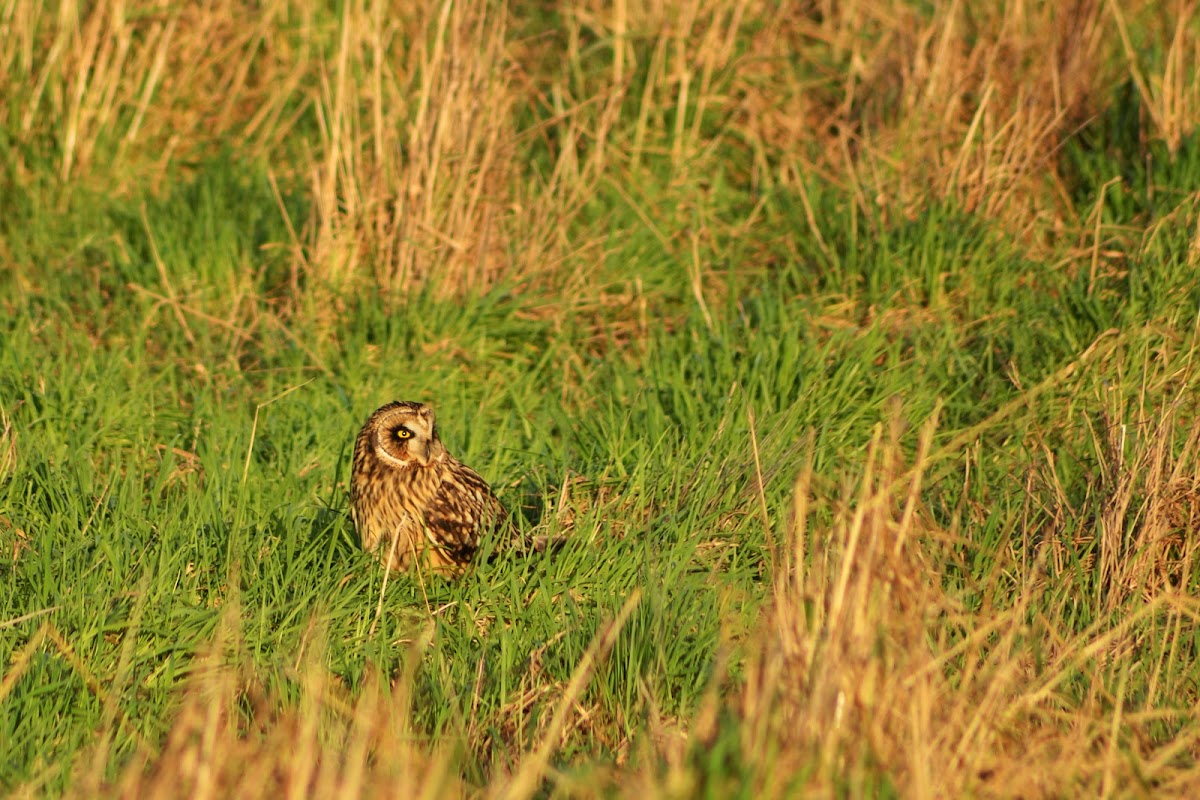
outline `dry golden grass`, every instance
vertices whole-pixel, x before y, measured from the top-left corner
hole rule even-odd
[[[17,461],[17,437],[10,418],[4,409],[0,406],[0,481],[6,478],[16,469]]]
[[[91,754],[79,763],[70,796],[135,798],[298,797],[344,798],[485,796],[508,799],[533,797],[550,770],[550,759],[565,739],[581,695],[597,665],[604,660],[640,598],[635,591],[611,623],[600,631],[565,686],[544,687],[555,694],[555,712],[538,723],[534,747],[512,760],[512,771],[497,764],[487,787],[469,786],[457,772],[456,752],[473,737],[471,725],[461,731],[463,741],[434,742],[411,725],[411,669],[402,669],[391,680],[372,672],[352,695],[322,665],[326,632],[311,624],[296,671],[301,691],[296,701],[265,688],[240,651],[237,603],[227,605],[221,628],[207,653],[195,661],[165,742],[155,747],[143,740],[139,752],[113,781],[104,778],[116,727],[128,723],[115,707]],[[48,637],[64,654],[71,649],[52,626],[45,625],[23,653],[29,655]],[[413,668],[430,642],[427,636],[411,645],[408,661]]]
[[[302,695],[297,703],[284,702],[263,688],[252,670],[237,667],[236,636],[223,634],[196,664],[165,742],[154,754],[146,750],[134,758],[115,781],[103,780],[110,739],[103,737],[72,787],[74,796],[138,798],[199,797],[312,797],[464,796],[464,788],[451,769],[453,748],[432,748],[417,743],[409,724],[407,686],[403,678],[390,687],[379,675],[371,675],[355,698],[350,696],[319,666],[320,636],[302,667]],[[234,634],[236,622],[228,615],[225,632]]]
[[[1125,698],[1097,695],[1081,703],[1068,699],[1059,689],[1077,669],[1107,671],[1105,661],[1142,643],[1133,631],[1137,623],[1158,614],[1191,625],[1200,609],[1194,599],[1165,585],[1131,618],[1096,625],[1081,635],[1057,639],[1053,621],[1036,611],[1047,604],[1045,563],[1052,545],[1047,542],[1030,554],[1032,564],[999,564],[987,581],[1008,584],[1009,605],[982,613],[968,608],[929,577],[957,560],[953,552],[971,545],[936,527],[922,510],[921,489],[933,428],[932,419],[922,433],[920,452],[911,467],[903,465],[895,434],[876,432],[857,496],[849,499],[831,527],[813,531],[806,526],[811,475],[806,471],[797,481],[792,533],[756,657],[756,667],[741,696],[748,759],[771,753],[762,775],[792,776],[815,760],[821,768],[807,783],[817,793],[828,793],[874,758],[888,765],[901,797],[1043,797],[1082,793],[1095,797],[1148,785],[1181,788],[1196,784],[1195,773],[1172,762],[1182,747],[1195,749],[1194,737],[1155,748],[1147,735],[1128,753],[1118,752],[1116,734],[1124,726],[1139,730],[1154,715],[1121,714]],[[1160,566],[1137,560],[1128,563],[1142,581],[1153,577]],[[795,788],[766,781],[760,792],[784,797]]]
[[[9,44],[0,55],[0,93],[9,99],[0,112],[0,122],[24,145],[51,136],[53,156],[59,177],[65,181],[95,177],[111,191],[128,192],[137,187],[160,185],[172,161],[193,159],[230,138],[263,149],[286,136],[293,121],[284,116],[309,59],[290,51],[288,45],[313,38],[304,31],[289,43],[276,35],[289,11],[283,3],[265,5],[231,2],[192,4],[99,2],[91,4],[68,2],[49,4],[11,0],[0,7],[0,34]]]

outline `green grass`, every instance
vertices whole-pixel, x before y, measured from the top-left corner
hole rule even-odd
[[[278,200],[266,164],[225,151],[136,196],[56,185],[52,158],[30,155],[34,179],[0,178],[0,409],[12,422],[16,465],[0,486],[0,790],[18,795],[78,794],[89,768],[115,783],[137,756],[161,754],[208,670],[200,657],[216,647],[243,682],[235,699],[242,733],[310,700],[313,674],[330,677],[342,716],[384,676],[385,692],[411,703],[412,742],[451,752],[448,772],[477,792],[501,783],[537,749],[588,651],[633,596],[639,599],[577,697],[538,789],[543,795],[654,792],[678,796],[784,796],[816,786],[838,796],[897,797],[922,786],[892,742],[911,722],[872,698],[904,695],[934,672],[948,693],[933,700],[949,730],[1005,697],[983,743],[953,764],[976,794],[1006,794],[988,776],[1019,774],[1026,751],[1053,734],[1064,755],[1036,760],[1058,791],[1168,792],[1194,768],[1198,577],[1190,542],[1197,524],[1195,199],[1200,141],[1192,136],[1172,155],[1135,128],[1119,106],[1065,146],[1069,197],[1088,237],[1097,204],[1101,236],[1031,248],[996,219],[934,199],[917,216],[862,209],[843,183],[813,175],[802,187],[749,187],[737,151],[721,152],[717,172],[675,181],[666,153],[650,153],[634,184],[599,183],[568,233],[597,240],[562,269],[589,269],[588,293],[566,280],[540,286],[509,276],[450,299],[437,283],[390,298],[362,285],[336,290],[292,269],[290,221],[309,216],[305,179],[281,180]],[[459,581],[384,576],[359,548],[346,510],[350,444],[370,411],[393,398],[433,402],[448,449],[481,472],[524,526],[569,540],[556,555],[484,562]],[[910,503],[916,523],[898,568],[887,560],[900,519],[869,517]],[[798,475],[807,475],[808,529],[791,527]],[[788,553],[805,544],[805,583],[788,595]],[[844,675],[836,718],[819,689]],[[913,736],[946,763],[957,743]],[[555,164],[540,140],[529,145],[541,175]],[[867,516],[860,552],[847,532],[857,512]],[[703,229],[701,281],[687,235]],[[854,613],[836,616],[839,575]],[[346,758],[336,734],[323,728],[333,760]],[[883,576],[855,596],[859,575]],[[804,727],[837,718],[819,737]],[[936,417],[927,453],[921,430]]]
[[[1131,352],[1106,369],[1111,392],[1134,392],[1143,376],[1119,368],[1149,359],[1155,317],[1139,317],[1124,301],[1092,302],[1081,282],[1030,262],[983,221],[946,210],[887,231],[853,254],[860,279],[833,286],[803,262],[792,262],[730,294],[709,328],[683,288],[661,300],[679,315],[670,332],[656,328],[634,346],[606,340],[604,332],[529,318],[537,301],[497,290],[461,304],[417,296],[390,313],[361,298],[327,345],[300,328],[232,343],[228,331],[193,316],[185,328],[168,309],[112,285],[113,299],[99,307],[88,274],[111,265],[125,281],[155,287],[155,267],[130,203],[77,211],[76,226],[98,218],[117,222],[109,240],[81,250],[61,231],[28,229],[11,244],[60,263],[36,273],[40,284],[9,291],[0,356],[4,403],[16,425],[20,458],[0,497],[6,544],[0,617],[49,612],[7,628],[0,660],[8,664],[39,624],[53,622],[87,673],[56,652],[41,650],[4,700],[5,784],[61,791],[106,713],[91,676],[144,738],[159,741],[171,727],[172,695],[219,624],[224,603],[237,602],[243,651],[265,683],[287,687],[294,659],[314,619],[329,636],[327,667],[353,690],[371,665],[394,673],[413,639],[433,637],[417,668],[414,704],[419,727],[434,736],[462,734],[468,719],[482,720],[490,748],[463,754],[467,779],[485,782],[488,765],[531,743],[532,729],[500,730],[535,658],[541,681],[565,682],[600,626],[636,588],[644,598],[584,696],[600,720],[561,751],[563,761],[613,758],[615,729],[638,728],[651,701],[660,713],[686,717],[704,694],[723,636],[738,641],[758,615],[771,569],[758,507],[747,412],[755,411],[768,512],[778,530],[810,430],[816,472],[833,480],[861,461],[872,427],[887,418],[894,397],[914,427],[943,403],[938,439],[944,442],[979,424],[988,454],[966,496],[958,466],[930,488],[934,515],[965,525],[961,572],[945,579],[966,595],[1021,524],[1019,482],[1035,455],[1022,446],[1018,425],[1048,425],[1069,492],[1087,504],[1088,449],[1077,445],[1082,416],[1098,410],[1080,385],[1063,385],[1005,424],[986,425],[988,417],[1021,395],[1008,374],[1012,364],[1031,387],[1073,359],[1107,326],[1120,325]],[[450,448],[489,477],[507,504],[572,541],[557,557],[484,564],[461,582],[392,580],[372,635],[381,574],[354,544],[345,497],[350,442],[368,411],[394,396],[434,401]],[[281,230],[229,222],[258,219],[263,177],[224,160],[145,212],[160,253],[172,262],[177,283],[219,292]],[[855,300],[844,327],[822,328],[825,297]],[[1065,636],[1096,621],[1082,597]],[[1185,294],[1153,308],[1159,319],[1187,311]],[[679,265],[661,262],[645,274],[667,286]],[[973,519],[963,506],[987,501],[987,519]],[[565,509],[550,506],[565,481],[571,491]],[[1094,572],[1077,561],[1078,585],[1092,585]],[[320,353],[324,372],[291,337]],[[1178,682],[1197,677],[1183,660]],[[269,293],[269,270],[254,290]]]

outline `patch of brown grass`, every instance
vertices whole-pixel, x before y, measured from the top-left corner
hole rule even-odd
[[[1051,499],[1048,527],[1060,550],[1059,530],[1069,526],[1083,533],[1081,542],[1094,542],[1104,607],[1115,610],[1136,599],[1147,602],[1182,589],[1192,576],[1198,553],[1194,535],[1200,515],[1200,425],[1196,420],[1196,380],[1189,368],[1166,368],[1174,357],[1190,364],[1194,352],[1177,352],[1176,336],[1170,335],[1143,355],[1135,394],[1126,395],[1118,381],[1125,377],[1127,352],[1124,348],[1114,352],[1118,380],[1079,390],[1093,393],[1100,411],[1095,418],[1086,418],[1096,466],[1086,499],[1070,502],[1056,482],[1052,463],[1037,471],[1036,493]],[[1039,430],[1036,449],[1049,454],[1050,449]]]
[[[96,750],[90,770],[85,768],[73,786],[73,796],[139,798],[196,797],[356,797],[417,796],[423,791],[439,797],[464,796],[464,785],[452,772],[452,748],[424,743],[411,731],[406,679],[390,684],[374,672],[353,697],[309,655],[301,671],[302,688],[299,702],[286,701],[260,684],[252,670],[238,667],[228,638],[218,635],[209,653],[197,660],[193,674],[181,692],[181,702],[163,746],[153,753],[144,748],[112,783],[101,780],[108,753],[104,737]]]
[[[983,579],[982,606],[974,610],[948,589],[939,571],[956,566],[956,552],[973,546],[938,526],[923,508],[921,486],[931,458],[932,419],[911,466],[902,461],[896,432],[876,431],[856,494],[846,497],[831,526],[810,529],[811,472],[805,470],[796,483],[796,505],[772,600],[751,659],[752,668],[740,695],[744,759],[758,765],[756,794],[785,797],[795,790],[795,775],[808,775],[803,784],[819,794],[866,779],[882,764],[901,796],[1050,796],[1136,792],[1148,787],[1189,786],[1200,778],[1174,761],[1175,754],[1195,748],[1195,735],[1186,731],[1165,741],[1146,730],[1154,719],[1170,719],[1175,712],[1155,707],[1162,695],[1142,703],[1124,695],[1131,655],[1148,644],[1146,622],[1158,618],[1166,628],[1195,625],[1200,605],[1178,592],[1164,589],[1126,616],[1098,622],[1078,636],[1058,635],[1046,567],[1049,545],[1042,545],[1032,562],[1003,564]],[[1089,676],[1093,690],[1080,700],[1065,687],[1081,673]],[[1008,597],[1002,607],[992,606],[992,596]],[[988,585],[1007,587],[995,596]]]
[[[1039,246],[1057,240],[1064,227],[1073,229],[1089,210],[1073,208],[1062,181],[1060,159],[1062,144],[1105,110],[1115,87],[1131,79],[1144,102],[1147,135],[1162,138],[1175,148],[1200,117],[1200,73],[1188,33],[1195,21],[1195,3],[1179,3],[1165,28],[1157,4],[1142,2],[1003,3],[983,5],[944,0],[921,12],[911,4],[866,2],[797,4],[754,35],[754,56],[735,85],[739,103],[739,129],[754,146],[757,171],[765,182],[797,187],[814,172],[845,187],[864,211],[879,211],[885,218],[916,217],[929,202],[947,200],[1004,222],[1014,236]],[[1168,42],[1166,61],[1145,78],[1140,47],[1129,40],[1132,27]],[[813,71],[780,66],[797,62],[814,65]],[[820,222],[811,218],[812,234],[820,239]],[[803,77],[824,71],[826,80]]]
[[[339,312],[326,289],[370,291],[394,297],[430,283],[453,294],[510,279],[525,287],[553,285],[564,297],[594,296],[608,232],[602,219],[584,224],[580,213],[599,188],[620,194],[667,251],[688,263],[696,301],[705,309],[725,288],[712,262],[762,220],[758,206],[740,220],[718,219],[706,194],[715,172],[748,189],[787,187],[802,193],[813,174],[846,191],[870,220],[915,217],[929,202],[949,200],[1004,222],[1014,236],[1041,247],[1083,226],[1090,209],[1073,209],[1059,163],[1063,143],[1103,112],[1116,86],[1129,81],[1141,98],[1146,133],[1177,148],[1200,118],[1200,73],[1193,38],[1197,4],[1179,1],[1169,15],[1149,1],[977,4],[940,0],[925,8],[899,2],[794,3],[784,7],[756,0],[564,2],[555,9],[563,25],[550,31],[540,9],[489,2],[349,2],[338,16],[281,0],[264,5],[225,0],[199,5],[58,2],[50,6],[12,0],[0,8],[0,36],[14,45],[0,53],[0,124],[13,135],[18,178],[32,173],[24,154],[48,151],[62,180],[97,183],[116,193],[160,184],[164,176],[225,145],[250,158],[264,157],[290,187],[310,187],[311,218],[292,221],[293,291],[312,318]],[[809,208],[810,235],[824,248],[820,222]],[[647,199],[640,187],[660,183],[665,162],[668,182]]]
[[[436,279],[451,286],[490,283],[503,268],[511,243],[502,218],[513,204],[514,160],[511,112],[513,97],[503,51],[507,21],[504,7],[478,2],[427,5],[418,13],[393,14],[382,2],[366,7],[348,4],[342,17],[337,50],[322,79],[316,108],[321,129],[321,156],[313,165],[314,218],[310,230],[309,269],[328,283],[340,284],[366,270],[384,293]]]
[[[287,136],[293,119],[286,118],[307,59],[289,48],[290,41],[276,35],[289,25],[286,3],[251,4],[230,0],[204,4],[125,3],[105,1],[87,4],[66,0],[52,4],[13,1],[0,12],[0,37],[12,44],[0,54],[0,90],[10,101],[0,105],[0,122],[20,144],[33,145],[49,138],[58,175],[63,181],[101,179],[108,191],[121,192],[160,181],[170,163],[190,160],[232,139],[244,146],[263,149]],[[26,172],[22,148],[15,149],[19,171]]]

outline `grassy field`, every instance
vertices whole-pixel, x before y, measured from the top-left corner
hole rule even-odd
[[[1200,19],[1195,2],[760,2],[756,0],[264,3],[0,2],[0,564],[0,792],[11,797],[698,797],[1182,797],[1200,794],[1200,393],[1200,136]],[[394,398],[433,402],[449,449],[485,476],[525,529],[568,538],[558,554],[483,563],[459,581],[383,574],[359,548],[347,512],[352,438],[371,410]]]

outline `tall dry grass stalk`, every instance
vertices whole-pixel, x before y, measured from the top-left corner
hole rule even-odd
[[[0,481],[2,481],[15,471],[17,463],[17,440],[16,433],[11,420],[4,408],[0,406]]]
[[[1200,40],[1196,33],[1197,4],[1189,0],[1175,0],[1169,13],[1158,14],[1157,18],[1161,40],[1168,41],[1162,63],[1150,70],[1143,62],[1143,54],[1131,38],[1129,16],[1156,4],[1135,3],[1132,10],[1115,1],[1108,3],[1116,33],[1120,40],[1129,78],[1135,85],[1141,98],[1145,113],[1156,136],[1164,140],[1172,152],[1178,149],[1185,137],[1193,132],[1200,121],[1200,80],[1196,77],[1200,64]]]

